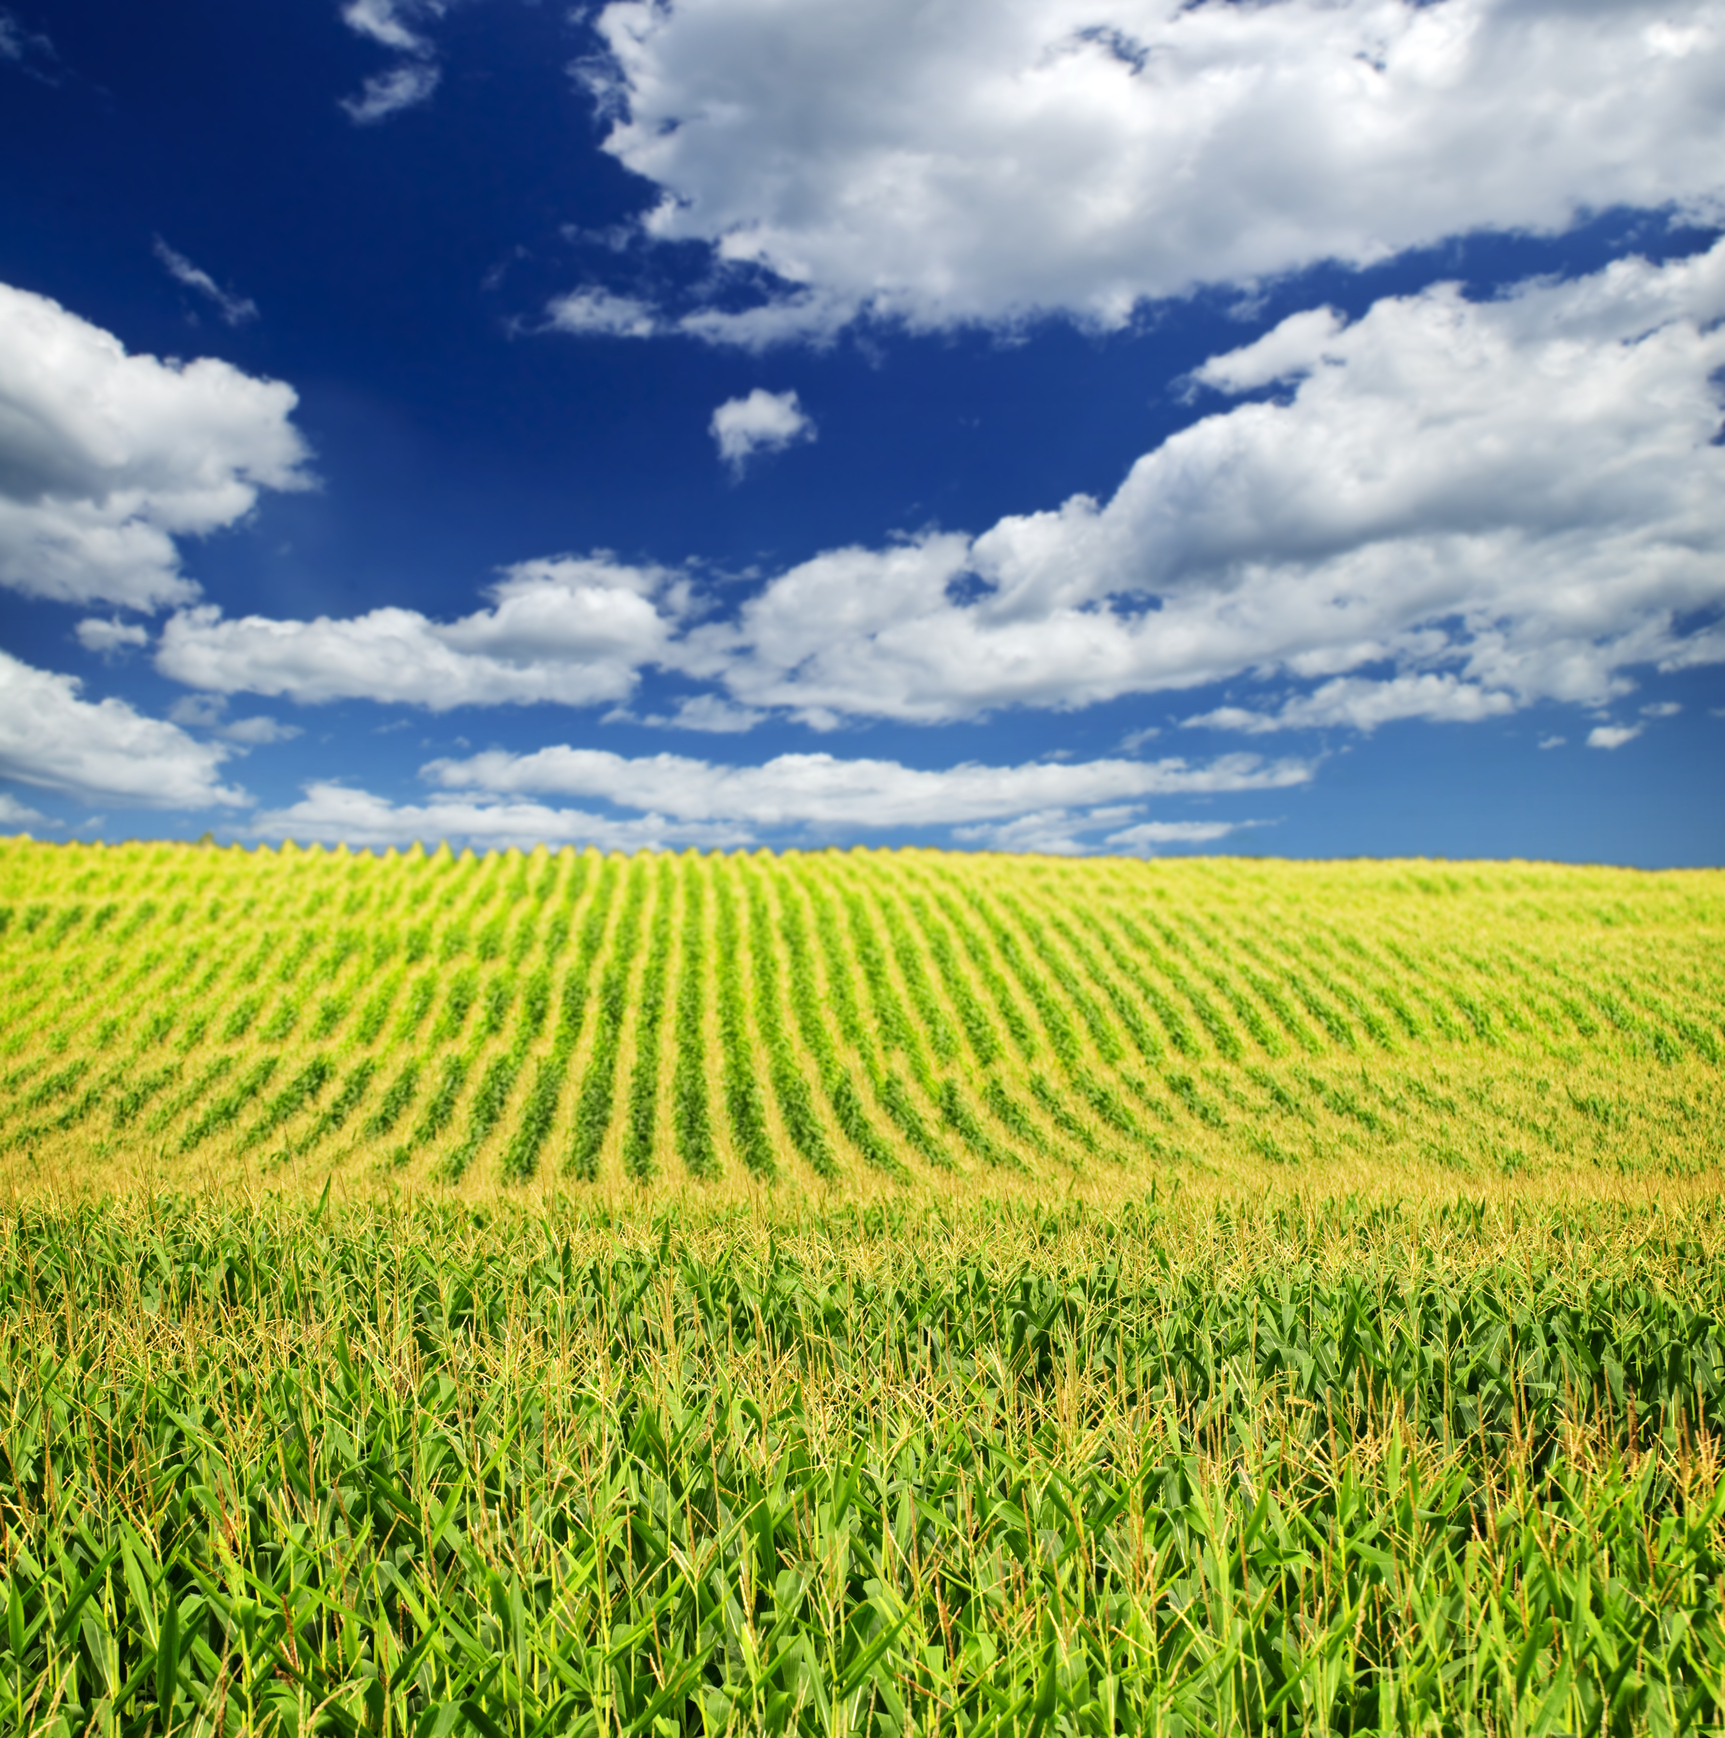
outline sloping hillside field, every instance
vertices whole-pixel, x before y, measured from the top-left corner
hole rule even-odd
[[[166,1183],[357,1171],[494,1187],[536,1179],[612,1186],[750,1178],[805,1187],[869,1180],[972,1183],[991,1174],[1053,1183],[1123,1168],[1139,1178],[1393,1164],[1398,1174],[1484,1178],[1569,1171],[1684,1176],[1720,1152],[1719,1068],[1725,1048],[1725,877],[1522,866],[1082,862],[904,853],[606,858],[589,854],[398,857],[142,846],[58,847],[0,843],[0,1141],[13,1174],[96,1181],[146,1168]]]
[[[0,1732],[151,1734],[1031,1734],[1315,1732],[1674,1734],[1725,1729],[1725,1206],[1725,877],[1514,865],[1059,862],[905,852],[756,856],[427,856],[12,842],[0,860]]]

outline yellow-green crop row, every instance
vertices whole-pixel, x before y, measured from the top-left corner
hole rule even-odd
[[[1417,1177],[1699,1174],[1725,1151],[1725,876],[1513,864],[1058,861],[904,851],[614,857],[572,851],[472,856],[45,844],[0,842],[0,1153],[11,1177],[99,1185],[104,1175],[421,1180],[476,1191],[543,1183],[642,1189],[701,1184],[890,1188],[1013,1175],[1039,1185],[1167,1171],[1228,1179],[1347,1164]]]

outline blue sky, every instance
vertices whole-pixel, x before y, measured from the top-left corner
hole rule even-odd
[[[64,837],[687,846],[927,843],[1028,850],[1555,857],[1659,865],[1722,860],[1725,722],[1725,4],[1521,0],[874,0],[635,0],[577,8],[515,0],[359,0],[268,8],[7,0],[0,17],[0,559],[0,828]]]

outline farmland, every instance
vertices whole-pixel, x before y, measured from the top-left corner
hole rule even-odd
[[[154,846],[56,847],[0,843],[0,1164],[11,1177],[189,1186],[220,1180],[437,1184],[475,1194],[536,1184],[649,1195],[669,1187],[950,1188],[981,1177],[1033,1186],[1175,1174],[1195,1179],[1376,1168],[1460,1178],[1681,1175],[1720,1150],[1725,879],[1524,866],[1059,863],[908,852],[610,858],[591,853],[372,856]]]
[[[1061,862],[921,854],[404,856],[0,843],[0,1571],[0,1725],[23,1733],[533,1733],[1676,1732],[1725,1726],[1725,1259],[1725,876],[1506,865]]]

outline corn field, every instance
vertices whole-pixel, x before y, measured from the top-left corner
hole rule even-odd
[[[1079,1179],[1334,1174],[1337,1165],[1452,1178],[1707,1172],[1721,1147],[1720,1063],[1725,1053],[1725,877],[1530,866],[1065,863],[914,852],[605,858],[593,853],[396,856],[0,842],[0,1167],[17,1181],[147,1176],[164,1186],[242,1179],[432,1182],[484,1193],[531,1183],[648,1192],[695,1184],[960,1188],[1017,1177],[1038,1188]]]
[[[0,844],[0,1731],[36,1735],[835,1735],[1666,1734],[1725,1731],[1724,877],[1511,865],[1072,862],[900,853],[408,856]]]

